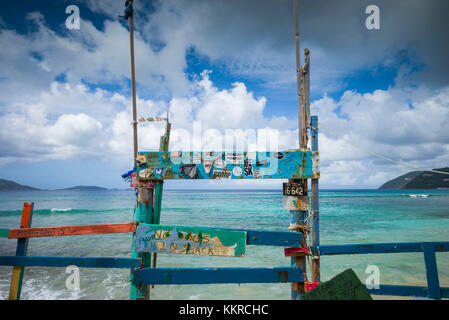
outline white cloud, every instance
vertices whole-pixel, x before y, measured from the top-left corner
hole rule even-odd
[[[337,101],[326,96],[312,103],[311,109],[320,119],[320,144],[322,185],[330,187],[376,187],[388,178],[392,178],[409,170],[385,162],[344,142],[341,138],[349,140],[363,148],[415,165],[427,168],[448,166],[449,151],[449,87],[435,91],[422,87],[413,88],[403,87],[362,94],[349,90]],[[78,157],[92,157],[113,159],[123,167],[132,162],[132,135],[130,101],[125,96],[98,89],[93,91],[81,84],[75,85],[53,82],[48,90],[31,99],[5,106],[0,116],[1,162],[21,160],[32,161]],[[172,125],[171,150],[190,150],[199,145],[200,150],[219,150],[226,147],[224,133],[249,134],[249,141],[239,145],[251,150],[274,150],[265,144],[267,137],[277,142],[279,150],[295,148],[297,144],[296,120],[273,117],[269,118],[264,115],[265,97],[254,97],[253,93],[248,91],[244,83],[236,83],[229,89],[218,90],[208,76],[209,72],[203,72],[201,77],[192,83],[193,90],[186,98],[174,98],[167,103],[138,98],[139,116],[163,115],[169,105]],[[152,122],[139,125],[139,150],[158,150],[159,140],[165,124]],[[199,126],[200,142],[195,134],[195,125]]]
[[[342,140],[346,139],[367,150],[382,154],[394,160],[401,161],[426,169],[449,166],[449,87],[437,90],[430,90],[424,87],[411,88],[405,87],[386,90],[377,90],[371,93],[361,94],[354,91],[346,91],[339,101],[335,101],[328,97],[324,97],[312,103],[311,109],[319,115],[321,126],[320,141],[322,178],[322,182],[338,186],[350,186],[365,185],[371,187],[375,187],[385,182],[386,177],[391,178],[411,170],[407,168],[395,166],[377,158],[365,151],[358,149]]]

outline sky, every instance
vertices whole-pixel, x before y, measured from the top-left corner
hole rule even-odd
[[[445,0],[348,0],[342,1],[300,0],[299,11],[301,51],[309,47],[311,54],[311,114],[319,116],[320,187],[328,189],[361,189],[378,188],[381,184],[411,170],[378,158],[347,143],[344,138],[363,148],[412,165],[430,169],[449,166],[449,18],[449,2]],[[132,110],[128,21],[117,17],[123,13],[124,1],[62,0],[46,1],[22,0],[3,2],[0,11],[0,177],[38,188],[51,189],[82,185],[93,185],[122,189],[128,186],[119,176],[132,168]],[[279,151],[298,147],[296,76],[293,0],[212,0],[167,0],[161,1],[135,0],[135,47],[138,117],[164,116],[168,109],[172,127],[170,150],[221,150],[225,132],[254,132],[257,138],[248,141],[247,148],[253,150],[267,148],[262,142],[269,138],[275,140]],[[171,189],[250,188],[280,188],[281,181],[167,181],[166,187]],[[164,124],[152,122],[139,125],[139,151],[157,151]],[[379,29],[366,29],[366,7],[375,4],[380,10]],[[79,29],[68,29],[66,8],[71,5],[79,7]]]

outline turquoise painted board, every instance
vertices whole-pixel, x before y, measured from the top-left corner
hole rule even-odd
[[[134,246],[136,252],[168,253],[171,254],[186,254],[214,256],[231,256],[240,257],[245,254],[246,238],[246,232],[240,231],[229,230],[200,227],[173,226],[149,224],[139,224],[136,231]]]
[[[9,234],[9,229],[5,228],[0,228],[0,237],[3,237],[8,238]]]
[[[137,175],[138,180],[190,179],[284,179],[319,178],[319,154],[306,149],[304,150],[298,150],[279,152],[139,152],[137,159],[138,160]]]

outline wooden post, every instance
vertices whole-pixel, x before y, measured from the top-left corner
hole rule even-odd
[[[137,204],[135,214],[135,221],[139,223],[145,223],[152,224],[153,200],[153,188],[139,188],[138,191]],[[149,285],[136,286],[132,284],[133,274],[134,269],[131,269],[130,299],[131,300],[149,300],[150,296],[150,289]],[[135,252],[134,247],[134,240],[135,234],[133,235],[132,254],[132,258],[136,258],[138,257],[142,259],[141,268],[147,268],[151,267],[151,253],[139,253]]]
[[[441,300],[441,290],[439,282],[438,272],[436,258],[434,245],[431,243],[423,243],[422,245],[423,247],[424,259],[426,271],[429,298],[437,300]]]
[[[312,181],[311,191],[312,191],[311,205],[312,209],[312,242],[313,246],[320,246],[319,225],[319,178],[315,178],[310,181]],[[311,119],[311,137],[312,151],[318,152],[318,117],[314,115]],[[312,258],[312,281],[320,281],[320,260],[319,256]]]
[[[153,224],[159,224],[160,222],[161,207],[162,203],[163,185],[163,181],[162,181],[156,185],[155,194],[155,205],[154,203],[155,208],[154,213]],[[169,141],[170,135],[171,125],[168,118],[168,111],[167,113],[167,120],[165,134],[161,137],[160,142],[160,151],[168,151]],[[157,260],[157,255],[158,254],[154,253],[152,267],[155,268]]]
[[[306,107],[304,79],[304,72],[300,65],[300,52],[299,29],[299,9],[298,0],[294,0],[295,33],[296,51],[297,90],[298,98],[298,127],[299,147],[300,149],[307,148],[307,133],[306,112]],[[290,231],[303,232],[303,246],[307,246],[306,239],[306,231],[298,227],[307,225],[307,211],[301,210],[292,210],[290,213]],[[292,267],[299,269],[302,274],[306,275],[306,260],[305,256],[298,256],[290,258]],[[291,292],[291,298],[294,300],[299,300],[305,291],[304,282],[297,283],[292,283]],[[290,179],[289,182],[302,184],[305,190],[308,188],[307,179]]]
[[[24,267],[14,266],[11,281],[10,291],[9,296],[9,300],[20,300],[24,270]],[[20,228],[28,228],[31,226],[34,203],[29,203],[25,202],[23,206]],[[28,238],[22,238],[18,240],[16,252],[16,256],[26,256],[28,247]]]
[[[134,13],[133,0],[130,0],[130,4],[133,10],[133,11],[129,17],[130,39],[131,74],[133,113],[133,153],[134,165],[136,168],[137,162],[138,143],[137,128],[136,94],[135,77],[134,46],[133,23],[133,17]],[[137,204],[135,214],[135,221],[139,222],[151,223],[153,208],[153,188],[138,188]],[[137,299],[140,300],[149,300],[150,294],[149,286],[145,285],[137,287],[131,284],[130,287],[130,299],[133,300]],[[133,242],[132,257],[140,257],[142,260],[142,267],[151,267],[151,253],[145,253],[139,254],[134,251],[134,244]],[[131,281],[133,276],[133,269],[131,269]]]

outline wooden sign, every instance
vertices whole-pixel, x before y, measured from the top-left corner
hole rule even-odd
[[[305,149],[303,150],[294,150],[282,152],[165,152],[140,152],[138,156],[139,160],[137,168],[137,179],[140,181],[172,179],[286,179],[319,178],[318,153]]]
[[[306,196],[298,196],[300,197],[294,196],[286,196],[284,195],[283,201],[283,205],[284,209],[289,210],[300,210],[305,211],[309,210],[309,198]]]
[[[294,196],[307,196],[308,194],[308,190],[305,188],[304,183],[283,183],[283,195]]]
[[[143,224],[139,224],[136,231],[134,246],[134,251],[139,252],[166,253],[175,254],[186,254],[214,256],[231,256],[240,257],[245,254],[246,238],[246,232],[242,231],[228,230],[199,227],[171,226]]]
[[[137,173],[133,172],[132,174],[131,172],[131,187],[134,188],[153,188],[155,185],[155,181],[151,180],[147,181],[141,181],[137,179]]]

